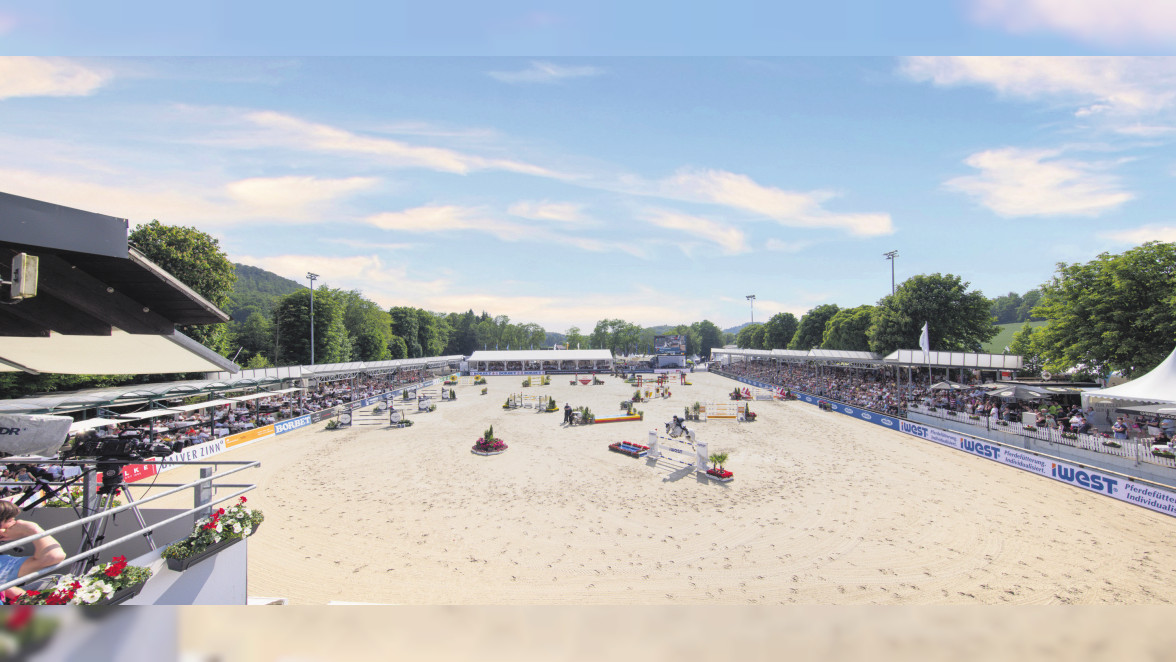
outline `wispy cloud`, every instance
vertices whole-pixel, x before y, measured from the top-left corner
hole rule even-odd
[[[94,93],[110,80],[111,73],[62,58],[18,57],[0,57],[0,99],[19,97],[58,96],[86,96]],[[3,32],[4,17],[0,15],[0,32]]]
[[[290,149],[368,157],[378,159],[383,164],[401,167],[415,167],[460,174],[481,170],[499,170],[545,177],[558,177],[557,173],[536,165],[505,159],[490,159],[449,149],[429,146],[420,146],[380,137],[362,135],[333,126],[306,121],[289,115],[272,111],[259,111],[245,114],[244,119],[258,128],[262,132],[246,137],[246,141],[252,141]]]
[[[978,170],[979,174],[954,178],[944,183],[946,188],[972,196],[984,206],[1003,216],[1095,215],[1121,205],[1135,197],[1122,189],[1118,179],[1103,172],[1109,164],[1056,158],[1061,151],[1020,149],[1011,147],[975,153],[966,159],[964,163]]]
[[[1169,46],[1176,42],[1176,4],[1168,0],[1083,0],[1076,2],[1069,0],[971,0],[971,16],[978,24],[999,28],[1015,34],[1039,32],[1051,32],[1092,44],[1107,46],[1138,46],[1141,42],[1154,45]]]
[[[894,231],[890,215],[885,213],[835,213],[824,208],[824,203],[835,197],[835,193],[824,191],[800,193],[762,185],[745,175],[717,170],[700,170],[684,169],[649,186],[635,181],[637,191],[673,199],[722,205],[764,216],[786,226],[812,228],[828,228],[845,230],[857,236],[873,236],[890,234]]]
[[[1176,101],[1176,58],[1100,57],[977,57],[931,56],[909,58],[903,61],[902,71],[912,79],[943,86],[970,85],[987,86],[1008,97],[1068,105],[1075,108],[1075,115],[1086,117],[1103,114],[1130,116],[1172,109]]]
[[[520,224],[505,222],[492,216],[486,209],[478,207],[466,207],[455,205],[432,205],[418,207],[395,212],[385,212],[367,217],[365,221],[369,224],[380,229],[412,233],[429,233],[463,231],[477,231],[487,233],[506,241],[518,241],[527,237],[527,227]]]
[[[698,237],[712,245],[717,245],[727,254],[743,253],[749,251],[744,233],[737,229],[712,220],[665,210],[651,210],[645,216],[645,221],[662,228],[673,230]]]
[[[573,222],[582,220],[583,205],[572,203],[556,203],[544,201],[540,202],[532,201],[521,201],[511,205],[508,209],[509,214],[529,219],[568,222]]]
[[[1131,229],[1117,230],[1101,233],[1100,237],[1114,242],[1137,245],[1149,241],[1176,242],[1176,225],[1157,225],[1153,224]]]
[[[235,181],[225,186],[228,196],[250,210],[250,214],[280,218],[305,218],[310,214],[321,213],[325,206],[353,193],[370,189],[380,181],[376,178],[358,177],[339,179],[329,179],[301,176],[289,176],[274,178],[253,178]]]
[[[162,180],[153,184],[140,181],[125,186],[32,171],[0,169],[0,176],[5,192],[128,219],[134,225],[157,219],[170,224],[190,224],[204,229],[249,223],[267,223],[304,224],[321,220],[323,211],[347,196],[370,187],[378,181],[370,178],[353,178],[338,180],[308,177],[256,178],[235,181],[221,186],[204,187],[194,184]]]
[[[508,83],[554,83],[573,78],[593,77],[603,74],[603,69],[592,66],[565,66],[547,62],[533,61],[528,68],[517,71],[494,71],[487,74],[497,80]]]

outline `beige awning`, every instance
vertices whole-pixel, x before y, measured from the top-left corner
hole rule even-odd
[[[0,372],[13,372],[26,368],[40,373],[63,374],[147,374],[201,372],[238,369],[235,364],[178,332],[170,336],[139,334],[129,334],[115,328],[109,336],[63,335],[51,331],[49,338],[8,336],[0,344]]]
[[[170,407],[173,411],[186,412],[220,406],[238,404],[234,400],[218,399],[210,401]]]

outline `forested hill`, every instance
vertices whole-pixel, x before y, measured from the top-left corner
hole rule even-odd
[[[307,286],[260,268],[242,264],[234,263],[237,279],[229,302],[224,309],[237,321],[244,321],[254,312],[258,312],[267,318],[271,316],[273,309],[281,298]]]

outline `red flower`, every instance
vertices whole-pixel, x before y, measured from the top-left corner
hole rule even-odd
[[[247,502],[247,501],[246,497],[242,496],[240,498],[240,503],[243,504]]]
[[[32,619],[34,610],[32,606],[24,605],[19,605],[13,610],[6,623],[6,627],[10,630],[17,630],[23,627]],[[29,594],[34,595],[37,593],[31,590]]]

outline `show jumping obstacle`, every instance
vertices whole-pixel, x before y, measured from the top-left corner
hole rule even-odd
[[[708,459],[708,443],[696,440],[693,431],[685,431],[681,428],[667,424],[668,436],[661,435],[655,430],[649,431],[648,442],[649,448],[647,457],[657,460],[661,459],[691,468],[700,473],[706,473]]]

